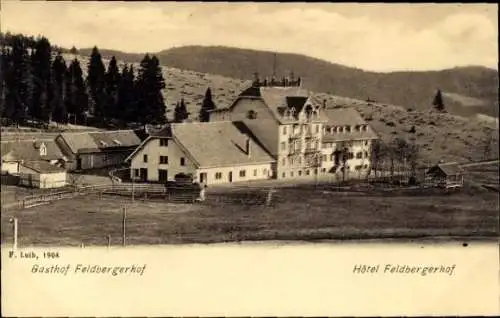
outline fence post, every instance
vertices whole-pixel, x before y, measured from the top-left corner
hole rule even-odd
[[[122,238],[122,245],[125,246],[126,244],[126,207],[123,207],[122,210],[123,211],[122,216],[122,233],[123,237]]]
[[[107,236],[107,245],[109,249],[111,245],[111,236],[109,233]]]

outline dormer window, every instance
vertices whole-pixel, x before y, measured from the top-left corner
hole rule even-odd
[[[342,133],[343,131],[343,127],[338,127],[338,132]]]
[[[45,144],[43,142],[40,146],[39,150],[40,156],[46,156],[47,154],[47,149]]]
[[[113,139],[113,142],[118,145],[122,145],[122,143],[116,139]]]
[[[257,117],[257,113],[253,110],[249,110],[247,113],[247,118],[250,119],[256,119]]]
[[[360,125],[356,125],[355,128],[355,129],[358,133],[360,130]]]
[[[99,141],[101,145],[101,146],[106,147],[107,145],[107,143],[101,140]]]
[[[350,132],[351,131],[351,127],[349,126],[345,126],[345,130],[346,132]]]
[[[362,128],[363,131],[367,131],[367,125],[363,125]]]

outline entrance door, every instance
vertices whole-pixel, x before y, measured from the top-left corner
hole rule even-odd
[[[159,178],[159,182],[162,183],[166,183],[164,182],[168,181],[168,170],[164,169],[159,169],[158,172]]]
[[[230,183],[231,183],[233,179],[232,172],[233,171],[230,171],[228,177]]]
[[[147,169],[145,168],[140,168],[140,180],[145,181],[147,181]]]

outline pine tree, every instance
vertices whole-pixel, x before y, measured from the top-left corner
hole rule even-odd
[[[51,65],[51,45],[47,38],[41,37],[36,40],[32,57],[33,91],[33,97],[32,102],[29,108],[29,113],[32,117],[40,120],[46,122],[49,120],[51,112],[51,102],[50,98],[52,94],[50,85]]]
[[[216,107],[212,99],[212,95],[210,87],[206,90],[205,96],[200,110],[199,118],[200,122],[208,122],[209,120],[209,111],[215,109]]]
[[[183,97],[180,102],[177,103],[175,108],[174,111],[174,122],[180,123],[187,119],[188,119],[189,114],[187,111],[187,109]]]
[[[11,55],[4,46],[1,53],[0,60],[0,117],[5,117],[5,98],[7,91],[6,82],[10,71],[10,67]],[[2,43],[5,41],[2,33]]]
[[[137,117],[139,113],[136,107],[137,106],[135,92],[135,85],[134,81],[135,79],[133,66],[131,64],[130,67],[125,66],[122,71],[121,80],[118,92],[118,118],[125,122],[130,122],[137,121]]]
[[[25,41],[19,36],[14,36],[12,40],[12,49],[9,71],[6,75],[5,87],[6,91],[5,98],[5,115],[18,125],[26,120],[27,109],[30,102],[31,91],[30,78],[30,62]]]
[[[143,123],[162,124],[166,123],[166,111],[162,91],[165,87],[164,79],[160,68],[158,59],[154,56],[150,58],[147,53],[140,64],[139,72],[136,83],[136,87],[138,107],[139,112],[138,117],[139,122]]]
[[[63,58],[59,53],[54,60],[52,64],[52,87],[53,91],[52,98],[52,104],[51,108],[53,111],[52,117],[56,122],[63,123],[67,123],[68,120],[66,106],[64,101],[65,99],[65,85],[66,63]]]
[[[104,111],[104,118],[118,118],[118,91],[120,83],[121,76],[118,68],[116,58],[113,56],[108,66],[108,69],[105,75],[105,87],[106,101]]]
[[[102,119],[105,114],[105,68],[101,56],[97,47],[94,47],[91,53],[90,60],[88,66],[88,74],[87,78],[89,89],[90,96],[93,102],[93,107],[92,111],[95,116]]]
[[[433,104],[436,110],[443,112],[445,110],[445,106],[443,100],[442,94],[440,89],[438,89],[436,94],[434,98]]]
[[[67,70],[65,80],[65,96],[64,101],[68,115],[73,118],[72,123],[84,124],[86,119],[86,114],[89,110],[89,97],[87,93],[87,86],[83,78],[83,73],[79,61],[74,59]]]

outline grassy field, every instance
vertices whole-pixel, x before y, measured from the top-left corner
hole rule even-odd
[[[127,244],[156,244],[207,243],[250,240],[317,240],[340,239],[375,239],[380,238],[409,240],[429,237],[462,238],[495,238],[499,235],[498,192],[470,188],[448,194],[416,196],[400,195],[389,196],[375,193],[366,195],[330,192],[308,188],[278,189],[274,197],[272,206],[268,207],[261,204],[232,204],[223,194],[209,194],[204,204],[177,204],[136,200],[133,204],[129,198],[88,196],[69,200],[63,200],[21,211],[2,211],[2,243],[10,242],[12,238],[12,227],[7,220],[14,215],[19,221],[19,246],[40,245],[65,246],[92,245],[107,245],[106,235],[111,235],[112,245],[121,244],[122,207],[127,206]],[[263,190],[256,195],[262,201],[266,198]]]

